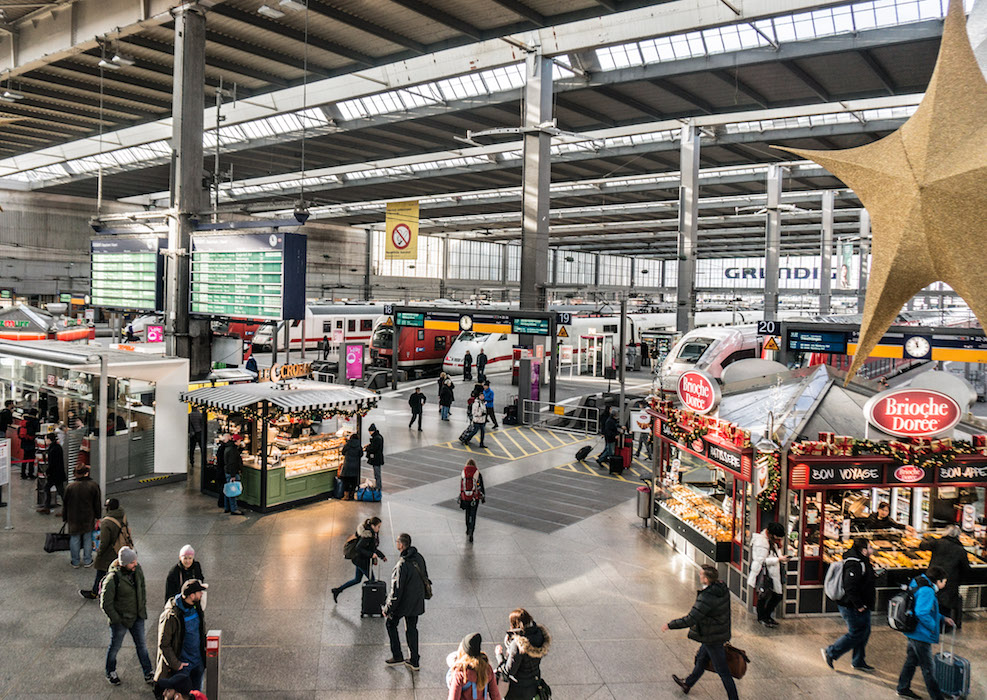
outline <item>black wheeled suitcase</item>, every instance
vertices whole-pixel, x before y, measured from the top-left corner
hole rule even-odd
[[[581,461],[585,460],[592,450],[592,445],[586,445],[578,450],[575,454],[576,461]]]
[[[955,644],[955,637],[956,631],[954,626],[952,631],[951,652],[944,652],[945,635],[942,639],[940,652],[935,655],[933,661],[933,672],[942,693],[948,697],[960,697],[964,698],[969,695],[971,682],[971,665],[968,659],[956,655],[953,651]]]
[[[386,585],[383,581],[377,579],[375,575],[372,566],[371,571],[371,578],[367,581],[363,583],[362,590],[361,617],[383,617],[382,609],[386,601],[387,594]]]
[[[472,436],[471,435],[472,426],[470,426],[459,436],[458,440],[464,445],[468,443]]]
[[[611,455],[608,460],[609,474],[621,475],[623,473],[625,466],[623,457],[620,455]]]

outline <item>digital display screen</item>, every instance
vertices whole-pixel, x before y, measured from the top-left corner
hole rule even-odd
[[[512,334],[521,334],[540,335],[547,336],[549,333],[549,319],[512,318]]]
[[[424,327],[424,314],[420,313],[414,313],[398,312],[397,315],[396,322],[398,326],[417,327]]]
[[[154,311],[163,309],[163,259],[158,250],[164,245],[164,239],[152,238],[119,239],[91,241],[91,284],[90,301],[93,306],[121,309]]]
[[[813,352],[840,354],[846,354],[847,348],[847,335],[842,332],[821,332],[801,330],[790,330],[787,334],[788,351]]]

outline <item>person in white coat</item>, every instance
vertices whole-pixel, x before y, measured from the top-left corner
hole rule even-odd
[[[773,628],[779,626],[773,616],[775,609],[782,598],[782,580],[781,565],[790,559],[782,553],[784,549],[785,529],[780,523],[772,522],[762,532],[753,534],[751,540],[751,554],[752,558],[748,583],[752,587],[757,589],[758,578],[763,568],[767,576],[767,583],[762,590],[756,590],[758,597],[756,608],[758,622],[766,627]]]

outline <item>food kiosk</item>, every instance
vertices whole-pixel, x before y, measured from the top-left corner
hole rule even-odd
[[[362,418],[377,404],[378,394],[362,388],[336,385],[304,379],[292,379],[283,381],[201,388],[181,393],[181,400],[202,411],[212,421],[219,421],[219,431],[240,434],[243,438],[243,492],[238,500],[259,512],[281,510],[328,497],[333,490],[338,469],[342,464],[341,448],[349,434],[362,434]]]

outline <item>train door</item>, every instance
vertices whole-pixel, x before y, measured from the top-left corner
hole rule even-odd
[[[599,333],[579,335],[579,373],[594,376],[603,376],[604,370],[607,365],[607,357],[612,358],[613,350],[613,337]],[[607,351],[609,346],[609,354]]]

